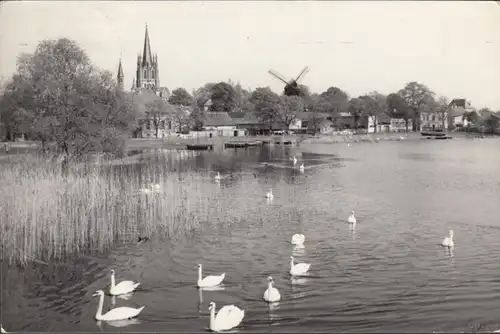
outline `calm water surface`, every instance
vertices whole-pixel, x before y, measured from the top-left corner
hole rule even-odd
[[[209,322],[208,303],[214,300],[218,309],[224,304],[235,304],[247,310],[242,327],[234,330],[241,333],[306,331],[317,332],[433,332],[482,332],[500,329],[500,246],[500,139],[472,140],[457,138],[450,141],[409,140],[400,142],[360,143],[349,146],[342,144],[311,144],[293,148],[273,148],[227,151],[222,154],[206,152],[193,159],[199,171],[207,175],[206,181],[213,196],[220,199],[216,212],[218,219],[208,223],[191,236],[178,236],[167,242],[151,242],[138,245],[121,245],[110,254],[102,257],[86,257],[65,265],[33,267],[21,272],[13,267],[2,271],[2,322],[8,331],[204,332]],[[120,323],[98,324],[93,320],[98,299],[90,297],[95,290],[108,288],[110,268],[116,269],[118,282],[124,279],[141,281],[141,287],[130,300],[115,299],[116,306],[147,306],[137,319]],[[204,263],[204,274],[226,273],[224,291],[197,291],[197,263]],[[270,308],[262,299],[268,274],[272,275],[282,295],[282,302]],[[290,255],[312,265],[308,277],[292,279],[288,275]],[[438,245],[449,229],[454,229],[456,245],[451,253]],[[298,251],[290,243],[291,236],[298,231],[307,235],[306,248]],[[294,154],[307,165],[304,174],[292,169],[289,157]],[[208,176],[213,169],[234,177],[216,184]],[[355,210],[358,222],[355,232],[350,231],[346,223],[350,210]],[[262,196],[272,187],[276,197],[271,203]],[[111,300],[106,297],[105,310]]]

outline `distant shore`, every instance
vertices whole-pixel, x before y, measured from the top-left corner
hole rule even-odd
[[[184,138],[175,136],[164,138],[130,138],[127,142],[127,150],[130,151],[148,149],[186,149],[186,145],[194,144],[198,143],[203,144],[211,144],[216,147],[228,142],[241,141],[249,142],[256,141],[269,141],[274,142],[278,141],[282,142],[291,141],[292,143],[301,142],[312,144],[316,143],[327,144],[335,144],[351,142],[366,142],[403,140],[401,138],[414,140],[419,139],[425,139],[426,137],[421,135],[420,132],[410,132],[408,133],[382,133],[360,134],[355,135],[327,134],[313,136],[307,135],[270,135],[258,136],[224,137],[202,138],[197,139],[191,138]],[[15,142],[9,142],[10,155],[30,153],[35,151],[41,147],[41,143],[36,141],[19,141]],[[451,132],[446,134],[455,137],[490,137],[495,135],[468,134],[464,133]],[[5,155],[5,151],[0,146],[0,157]]]

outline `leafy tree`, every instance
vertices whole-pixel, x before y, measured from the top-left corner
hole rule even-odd
[[[17,69],[8,88],[10,118],[14,115],[19,119],[20,125],[31,137],[43,141],[55,141],[58,147],[68,155],[78,156],[93,151],[107,151],[114,152],[124,147],[126,137],[134,123],[136,111],[128,96],[119,90],[111,73],[94,68],[85,52],[73,41],[66,38],[55,40],[45,40],[40,43],[33,54],[24,54],[18,58]]]
[[[348,110],[354,117],[355,123],[356,130],[357,129],[359,125],[359,121],[363,114],[365,109],[365,104],[363,100],[359,98],[353,98],[349,101]]]
[[[272,125],[275,121],[279,119],[280,96],[275,93],[268,87],[259,87],[253,91],[249,101],[255,106],[255,110],[258,117],[262,122],[266,124],[272,131]]]
[[[389,116],[398,118],[401,117],[405,120],[406,132],[408,132],[409,120],[413,118],[413,112],[411,108],[407,104],[405,100],[402,96],[397,93],[392,93],[387,96],[386,100],[388,113]]]
[[[174,113],[174,108],[162,99],[158,98],[146,104],[146,121],[151,122],[154,128],[156,138],[160,137],[159,136],[159,131],[161,128],[165,129],[165,122],[170,115],[171,117]]]
[[[420,127],[420,115],[421,111],[425,109],[429,109],[434,103],[434,97],[435,93],[431,91],[428,87],[423,84],[413,81],[406,84],[404,88],[398,92],[404,99],[409,107],[412,111],[413,121],[413,127],[416,132]]]
[[[233,110],[237,105],[236,96],[236,92],[232,86],[224,82],[220,82],[213,86],[210,90],[210,97],[212,101],[212,104],[210,108],[211,111],[229,112]]]
[[[215,83],[207,83],[202,87],[194,91],[193,94],[194,106],[196,106],[202,109],[203,109],[205,104],[211,97],[211,90]]]
[[[202,131],[204,126],[204,122],[203,122],[205,114],[205,113],[202,108],[196,106],[189,116],[189,123],[194,131]]]
[[[448,119],[449,103],[449,102],[448,98],[444,96],[440,96],[435,102],[434,110],[438,115],[442,122],[442,129],[444,130]]]
[[[361,115],[364,115],[368,117],[373,121],[374,125],[375,125],[376,119],[380,114],[380,107],[376,100],[370,96],[366,95],[364,95],[357,98],[361,101],[362,105],[361,104],[362,110]],[[373,130],[376,132],[376,125]]]
[[[346,112],[349,107],[349,99],[348,95],[339,88],[335,87],[330,87],[324,92],[320,94],[317,103],[316,107],[319,112],[328,113],[332,114],[332,116],[335,116],[342,112]]]
[[[182,88],[178,88],[173,90],[171,95],[169,99],[169,103],[173,105],[178,105],[191,106],[193,103],[193,97],[188,93],[186,89]]]
[[[295,96],[288,96],[284,95],[280,97],[280,102],[278,110],[280,119],[285,125],[288,130],[292,124],[296,121],[298,113],[304,111],[304,104],[301,97]]]
[[[173,111],[173,112],[170,116],[174,121],[177,127],[176,132],[182,133],[184,131],[188,131],[193,125],[193,119],[190,112],[178,106],[174,106]]]

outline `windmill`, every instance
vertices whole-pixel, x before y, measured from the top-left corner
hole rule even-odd
[[[284,92],[285,96],[302,96],[304,95],[300,88],[298,84],[299,80],[302,79],[309,70],[309,66],[306,66],[299,74],[296,78],[297,79],[288,80],[284,78],[284,76],[273,70],[272,69],[268,71],[269,73],[284,83],[285,83]]]

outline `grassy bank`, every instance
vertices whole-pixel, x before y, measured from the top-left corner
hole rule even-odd
[[[77,168],[71,165],[67,174],[63,175],[60,164],[51,162],[34,156],[28,156],[24,160],[4,165],[0,172],[0,236],[2,244],[1,258],[13,262],[23,262],[32,260],[47,261],[51,259],[59,259],[84,252],[99,252],[107,249],[117,242],[136,242],[139,236],[161,237],[193,230],[209,219],[213,201],[209,191],[205,191],[204,187],[209,187],[210,183],[199,181],[203,177],[194,173],[183,174],[181,181],[178,174],[171,174],[163,164],[150,164],[139,174],[128,167],[108,169],[96,167]],[[159,183],[162,192],[148,195],[140,194],[139,189],[147,186],[149,182]]]

